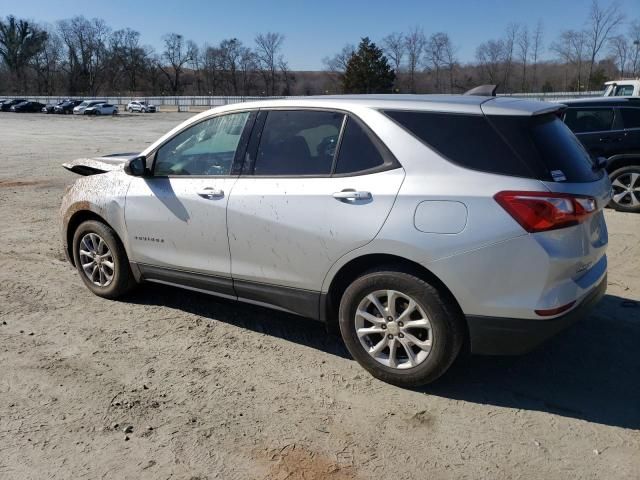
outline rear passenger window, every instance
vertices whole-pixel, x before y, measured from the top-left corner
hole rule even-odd
[[[610,108],[584,109],[570,109],[566,111],[564,120],[567,126],[575,133],[582,133],[598,131],[606,131],[611,129],[614,118],[614,110]]]
[[[623,120],[624,128],[640,128],[640,108],[622,108],[620,110]]]
[[[349,118],[347,122],[341,143],[336,166],[335,174],[342,174],[358,172],[375,168],[384,164],[384,159],[380,152],[358,122]]]
[[[442,113],[402,111],[387,111],[385,113],[425,143],[453,162],[467,168],[493,173],[526,177],[532,177],[536,175],[535,171],[518,158],[505,142],[492,127],[483,115],[473,115]]]
[[[255,162],[254,175],[330,175],[344,115],[339,113],[320,111],[270,111],[267,116],[261,137]]]

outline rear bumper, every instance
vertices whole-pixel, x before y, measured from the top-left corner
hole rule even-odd
[[[527,353],[535,348],[548,339],[570,326],[588,313],[605,294],[607,285],[607,278],[606,273],[598,286],[591,290],[576,308],[565,314],[549,320],[525,319],[479,316],[467,316],[466,318],[470,334],[471,352],[475,354],[490,355],[515,355]]]

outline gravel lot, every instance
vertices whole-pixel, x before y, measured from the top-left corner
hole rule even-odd
[[[435,385],[419,390],[403,390],[374,380],[351,359],[338,338],[327,336],[320,324],[283,314],[158,285],[144,286],[124,302],[106,301],[90,294],[62,254],[58,231],[57,213],[63,189],[76,178],[59,164],[81,156],[139,150],[190,115],[175,113],[97,118],[87,118],[3,113],[0,122],[0,479],[55,478],[289,479],[454,478],[638,479],[640,468],[640,216],[606,211],[610,232],[608,295],[590,317],[528,356],[509,358],[475,357],[459,364]]]

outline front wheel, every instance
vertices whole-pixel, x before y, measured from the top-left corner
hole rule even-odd
[[[133,288],[136,283],[131,270],[125,250],[115,233],[110,227],[103,223],[92,220],[81,223],[74,233],[73,242],[73,256],[76,267],[83,282],[93,293],[99,296],[112,299],[122,296]]]
[[[447,295],[418,277],[401,271],[382,270],[368,273],[355,280],[346,290],[340,302],[339,315],[340,330],[346,346],[354,358],[375,377],[388,383],[404,387],[413,387],[433,382],[447,370],[456,358],[462,346],[465,332],[459,309]]]
[[[640,213],[640,165],[631,165],[616,170],[610,175],[612,185],[613,193],[610,206],[616,210],[624,212]]]

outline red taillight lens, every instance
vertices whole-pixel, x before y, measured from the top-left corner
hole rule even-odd
[[[596,200],[590,197],[567,194],[540,192],[508,191],[501,191],[494,196],[495,200],[528,232],[538,232],[552,230],[578,224],[591,214],[596,211]]]

